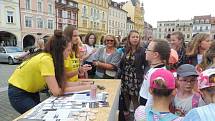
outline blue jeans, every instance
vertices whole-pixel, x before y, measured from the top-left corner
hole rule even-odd
[[[29,110],[35,106],[40,103],[40,98],[39,93],[30,93],[24,90],[18,88],[14,86],[9,84],[8,93],[9,100],[12,106],[15,110],[21,114],[22,114]]]

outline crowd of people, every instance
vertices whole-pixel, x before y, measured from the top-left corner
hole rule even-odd
[[[104,47],[96,48],[97,38],[94,33],[88,33],[83,41],[80,38],[77,29],[71,26],[67,26],[64,31],[56,30],[46,43],[35,52],[29,52],[25,55],[32,55],[25,58],[22,64],[20,64],[8,80],[9,85],[8,94],[11,105],[21,114],[35,106],[40,102],[39,92],[45,89],[49,89],[49,92],[54,96],[60,96],[67,92],[86,90],[91,88],[92,82],[84,82],[77,80],[81,78],[108,79],[121,79],[121,93],[119,103],[119,121],[127,120],[130,113],[131,102],[135,111],[134,115],[135,121],[189,121],[193,120],[206,121],[212,121],[215,117],[215,41],[212,41],[209,34],[200,33],[195,35],[189,43],[185,45],[184,36],[181,32],[174,32],[168,36],[165,40],[149,38],[143,42],[138,31],[134,30],[130,31],[127,37],[123,38],[122,41],[124,46],[118,48],[119,42],[119,38],[109,35],[104,36]]]

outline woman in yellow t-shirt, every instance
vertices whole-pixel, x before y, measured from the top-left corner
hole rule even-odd
[[[11,105],[15,108],[15,110],[22,114],[24,113],[35,106],[40,102],[40,98],[39,93],[42,90],[46,87],[48,87],[51,92],[54,96],[58,96],[63,94],[65,85],[64,82],[65,78],[64,65],[64,59],[66,59],[69,55],[71,51],[71,44],[70,40],[63,36],[62,31],[56,30],[53,35],[50,39],[45,46],[44,50],[36,55],[30,58],[25,61],[19,66],[16,69],[9,79],[8,82],[9,83],[8,94]]]
[[[80,66],[81,64],[80,58],[79,43],[79,37],[78,30],[72,26],[67,26],[64,31],[64,35],[68,38],[69,38],[72,43],[71,48],[72,48],[71,51],[70,55],[65,61],[64,59],[65,64],[66,76],[66,81],[65,83],[67,88],[65,88],[65,91],[76,91],[89,90],[91,82],[82,82],[78,81],[78,75],[79,77],[84,73],[86,73],[89,69],[90,71],[91,67],[90,65],[86,65]]]

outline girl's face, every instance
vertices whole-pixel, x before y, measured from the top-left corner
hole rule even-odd
[[[206,38],[205,40],[201,41],[199,47],[203,50],[208,50],[211,44],[211,42],[210,37]]]
[[[129,39],[131,45],[133,46],[137,46],[138,45],[140,41],[140,37],[138,33],[134,32],[132,32]]]
[[[181,45],[182,44],[181,40],[179,40],[177,35],[171,35],[170,40],[170,45],[172,49],[177,50],[178,50],[178,49]]]
[[[186,92],[192,92],[193,89],[195,84],[197,81],[197,77],[193,76],[189,76],[187,77],[179,77],[177,81],[177,84],[179,84],[179,89]]]
[[[107,36],[105,39],[107,40],[105,40],[106,44],[106,47],[114,47],[115,42],[113,38],[111,36]]]
[[[67,45],[67,46],[64,51],[63,53],[64,59],[68,58],[69,54],[70,55],[72,48],[72,42],[69,42]]]
[[[155,53],[154,49],[156,43],[152,41],[152,43],[151,41],[147,48],[145,52],[146,52],[146,60],[150,62],[154,59],[156,55],[155,56],[156,52]]]
[[[89,38],[89,45],[93,45],[95,41],[95,36],[94,35],[90,35]]]
[[[78,30],[74,30],[73,33],[72,40],[72,44],[78,44],[78,39],[79,35]]]

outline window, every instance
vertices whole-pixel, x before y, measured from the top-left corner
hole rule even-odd
[[[161,28],[159,28],[159,32],[161,32]]]
[[[187,38],[190,38],[190,34],[187,34]]]
[[[48,4],[48,14],[52,14],[52,5],[50,4]]]
[[[58,29],[62,30],[62,23],[58,23]]]
[[[26,10],[30,10],[30,0],[25,0],[26,4],[25,3],[26,7]]]
[[[208,18],[205,22],[205,23],[209,23],[209,22]]]
[[[38,0],[37,3],[37,10],[38,12],[42,12],[42,1]]]
[[[159,34],[159,39],[161,39],[161,34]]]
[[[72,15],[72,19],[75,20],[76,20],[76,15],[78,14],[74,13]]]
[[[185,31],[185,28],[183,28],[183,31]]]
[[[83,6],[82,13],[83,16],[86,16],[87,14],[87,10],[86,6]]]
[[[208,30],[208,26],[206,26],[206,30]]]
[[[91,8],[91,16],[93,16],[93,8]]]
[[[96,9],[94,7],[94,11],[93,14],[94,14],[93,16],[95,19],[96,15]]]
[[[67,17],[69,18],[67,19],[71,19],[71,11],[66,12],[68,13]]]
[[[195,26],[194,30],[197,30],[197,27]]]
[[[27,17],[26,15],[25,20],[25,27],[32,27],[32,17]]]
[[[67,11],[62,11],[62,17],[64,18],[68,18],[68,14]]]
[[[58,10],[58,17],[61,18],[62,18],[62,10]]]
[[[97,23],[97,27],[99,30],[99,23]]]
[[[98,9],[97,11],[97,19],[101,18],[100,17],[100,14]]]
[[[109,26],[111,26],[111,20],[109,20]]]
[[[200,27],[200,31],[202,31],[202,27]]]
[[[195,23],[199,23],[199,20],[195,20]]]
[[[102,28],[106,29],[105,28],[105,24],[102,24]]]
[[[204,21],[205,20],[201,19],[200,23],[204,23]]]
[[[37,18],[37,28],[43,28],[43,22],[42,18]]]
[[[7,11],[7,23],[14,23],[13,16],[14,13],[11,11]]]
[[[102,17],[103,21],[105,18],[105,14],[106,13],[102,12]]]
[[[48,20],[48,29],[53,29],[53,20]]]
[[[181,31],[181,28],[178,28],[179,31]]]
[[[174,32],[174,28],[173,27],[172,32]]]

